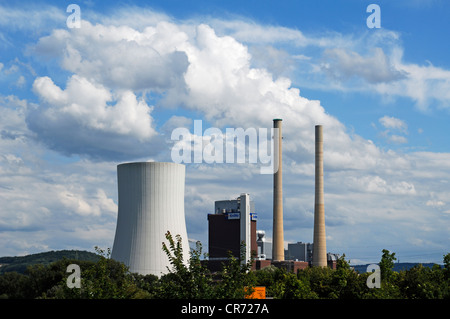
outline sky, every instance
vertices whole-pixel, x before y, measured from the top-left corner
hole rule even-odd
[[[75,1],[0,1],[0,256],[15,256],[51,250],[76,249],[94,251],[94,247],[112,248],[117,218],[117,164],[136,161],[173,161],[173,130],[186,127],[194,136],[194,120],[201,120],[203,132],[209,128],[271,129],[273,118],[283,118],[284,243],[312,242],[314,205],[314,125],[324,125],[324,178],[327,251],[345,255],[351,264],[379,262],[383,248],[394,252],[399,262],[442,262],[444,254],[450,252],[450,127],[450,43],[448,39],[450,2],[442,0],[413,0],[227,1]],[[215,200],[234,199],[244,192],[251,195],[258,217],[258,229],[265,230],[268,238],[272,237],[272,175],[260,173],[260,163],[186,163],[185,213],[188,235],[191,241],[200,240],[207,252],[207,214],[213,213]],[[78,5],[79,10],[67,9],[70,4]],[[377,10],[367,10],[370,4],[377,4]],[[204,134],[204,146],[208,144],[208,134]]]

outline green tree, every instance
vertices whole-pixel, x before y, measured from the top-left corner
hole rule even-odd
[[[328,267],[309,267],[298,272],[299,278],[305,281],[310,283],[310,289],[316,294],[318,298],[336,298],[335,294],[333,294],[333,290],[332,275],[333,270]]]
[[[262,286],[266,287],[266,296],[274,297],[278,298],[279,292],[275,289],[279,288],[275,285],[282,280],[286,272],[284,269],[278,268],[272,265],[270,265],[254,272],[253,271],[253,275],[255,280],[255,286]]]
[[[29,297],[26,293],[28,284],[28,278],[25,274],[20,274],[17,272],[8,272],[0,275],[0,299],[23,299]]]
[[[44,294],[43,298],[70,299],[74,299],[78,298],[87,299],[125,299],[148,298],[149,294],[145,291],[139,288],[135,282],[134,278],[125,265],[110,258],[110,249],[105,250],[95,247],[96,252],[99,256],[99,260],[94,263],[83,264],[78,261],[70,262],[81,266],[81,288],[68,288],[67,281],[68,274],[65,273],[67,265],[64,269],[64,275],[58,284]]]
[[[240,258],[235,258],[230,251],[228,257],[228,261],[223,264],[223,269],[219,273],[219,280],[215,288],[216,292],[216,297],[218,298],[239,299],[249,295],[253,292],[252,288],[256,282],[255,278],[250,272],[254,259],[253,255],[247,262],[245,259],[245,244],[242,242],[240,249]]]
[[[385,249],[382,250],[382,255],[381,260],[379,264],[381,273],[381,279],[386,281],[390,279],[393,273],[394,261],[396,260],[395,255],[395,253],[390,253],[390,251]]]
[[[94,247],[100,257],[99,261],[94,264],[81,274],[81,282],[80,295],[82,298],[97,299],[128,299],[143,298],[147,297],[147,294],[138,288],[133,279],[133,277],[126,266],[122,263],[114,260],[110,258],[111,251],[109,247],[106,252],[98,247]],[[75,292],[77,288],[73,288],[74,293]]]
[[[441,269],[440,265],[435,265],[431,268],[425,267],[421,264],[419,264],[406,271],[402,271],[400,275],[401,280],[399,280],[398,285],[402,293],[402,296],[409,299],[439,299],[448,298],[448,293],[449,287],[448,283],[445,279],[444,269]]]
[[[443,260],[444,264],[444,273],[446,280],[450,280],[450,253],[445,254]]]
[[[160,298],[183,299],[214,298],[212,287],[212,278],[210,273],[205,264],[201,263],[202,248],[201,243],[197,242],[196,248],[190,252],[190,256],[187,265],[183,255],[183,249],[180,235],[176,235],[176,242],[173,238],[169,231],[165,236],[169,244],[163,243],[163,250],[167,255],[172,268],[168,268],[169,272],[161,278],[161,286],[159,292]]]
[[[390,253],[390,250],[382,249],[382,256],[379,264],[380,268],[381,276],[381,288],[375,292],[379,294],[377,298],[389,299],[395,298],[402,298],[401,292],[399,286],[400,274],[393,271],[394,265],[394,261],[397,260],[394,253]]]
[[[201,298],[205,299],[216,298],[242,298],[246,295],[251,294],[254,281],[254,276],[248,273],[252,265],[253,259],[241,262],[243,255],[243,247],[241,247],[241,258],[237,259],[230,253],[227,261],[223,265],[223,270],[213,277],[208,269],[206,263],[201,261],[201,245],[199,241],[196,248],[190,252],[190,257],[187,264],[183,257],[183,249],[180,236],[177,235],[175,241],[169,231],[165,235],[169,245],[163,244],[163,249],[167,255],[172,267],[168,269],[169,273],[161,277],[160,281],[159,296],[162,298],[171,298],[190,299]]]
[[[291,272],[284,271],[281,279],[277,280],[273,288],[274,297],[280,299],[314,299],[318,298],[317,294],[311,290],[309,283],[305,279],[305,277],[299,277],[295,274]]]
[[[361,294],[364,289],[365,281],[363,282],[356,272],[351,268],[349,264],[345,259],[345,254],[337,260],[336,269],[331,272],[331,286],[333,291],[328,296],[341,299],[353,299],[360,298]]]

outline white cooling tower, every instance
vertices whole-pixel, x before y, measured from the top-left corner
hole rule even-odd
[[[121,262],[128,266],[130,271],[144,275],[149,274],[160,276],[168,272],[167,267],[171,267],[168,258],[162,248],[162,243],[167,241],[165,237],[166,232],[170,231],[174,239],[176,235],[180,235],[182,239],[183,256],[186,262],[189,255],[189,247],[185,221],[184,202],[185,176],[185,166],[181,164],[156,162],[137,162],[117,165],[118,189],[118,214],[116,231],[111,258]]]

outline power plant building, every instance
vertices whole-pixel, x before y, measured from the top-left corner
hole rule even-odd
[[[175,241],[177,235],[181,235],[183,251],[188,251],[189,247],[185,219],[184,201],[185,185],[185,166],[181,164],[160,162],[136,162],[117,165],[118,191],[118,213],[116,230],[111,258],[121,262],[128,266],[130,271],[144,275],[151,274],[158,276],[165,274],[171,266],[167,256],[162,248],[162,243],[167,241],[165,237],[166,232],[170,232]],[[186,262],[189,254],[185,253],[184,257]]]
[[[298,242],[296,243],[288,243],[288,248],[285,252],[285,254],[289,260],[293,260],[304,261],[310,263],[311,263],[312,259],[313,244],[309,243]]]
[[[211,270],[219,270],[223,261],[228,260],[230,251],[235,258],[240,258],[241,250],[241,244],[245,244],[244,249],[244,256],[245,260],[240,261],[244,263],[250,260],[252,254],[256,255],[257,251],[256,234],[256,224],[257,216],[254,210],[254,203],[250,199],[249,194],[241,194],[236,200],[223,200],[215,202],[215,214],[208,214],[208,232],[209,266]]]
[[[257,245],[258,249],[257,254],[257,259],[261,260],[272,259],[272,242],[270,242],[266,241],[265,235],[265,231],[263,230],[257,230]]]

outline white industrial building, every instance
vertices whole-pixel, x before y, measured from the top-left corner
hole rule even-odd
[[[181,164],[164,162],[136,162],[117,165],[118,191],[118,214],[116,231],[111,258],[121,262],[128,266],[130,271],[144,275],[151,274],[160,276],[168,272],[167,267],[171,267],[167,256],[162,248],[162,243],[166,242],[165,233],[169,230],[175,240],[176,234],[181,236],[185,262],[189,256],[189,246],[185,220],[184,196],[185,190],[185,166]]]

